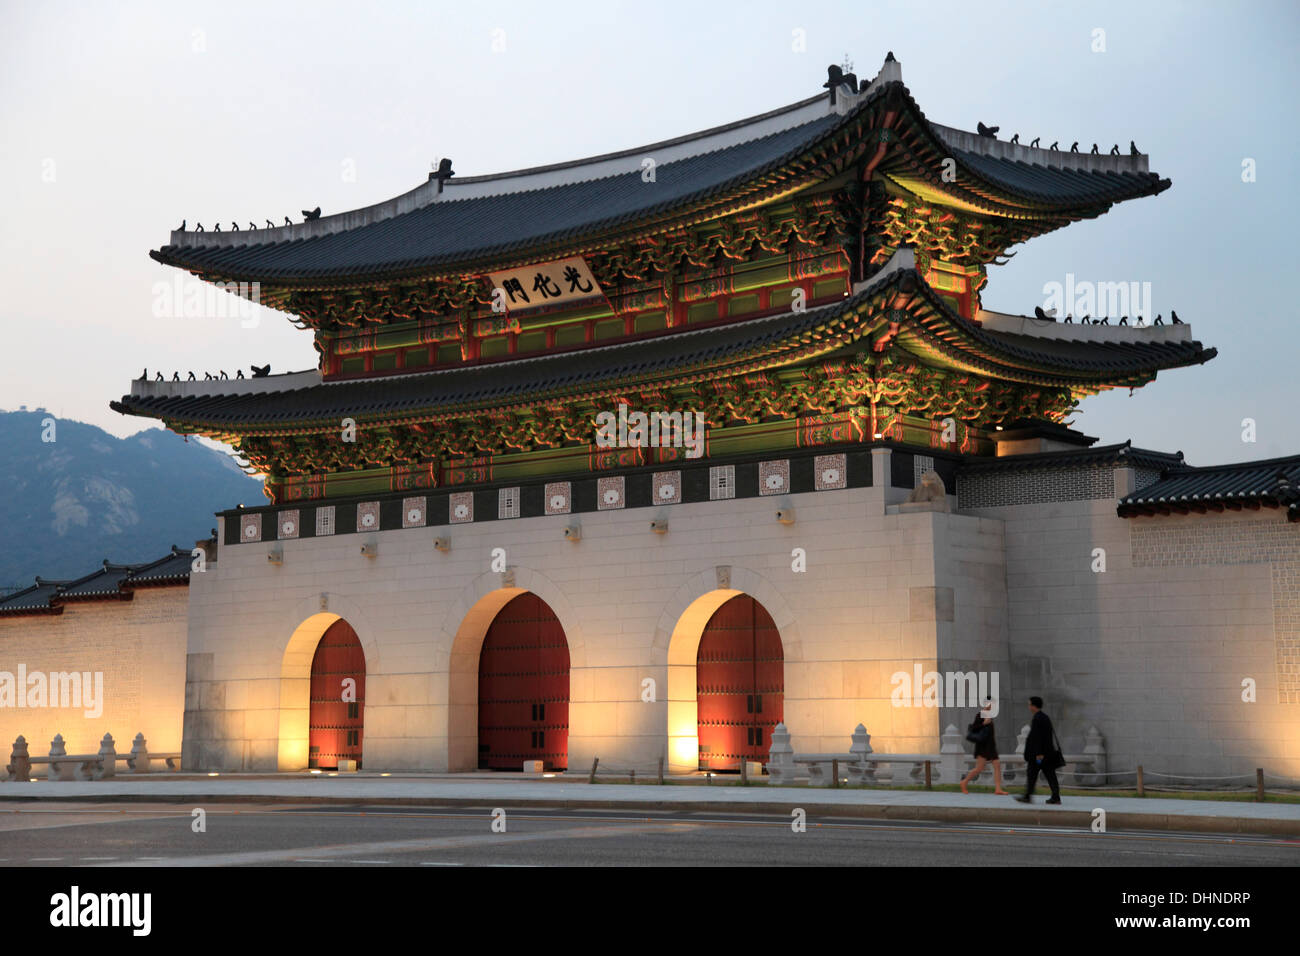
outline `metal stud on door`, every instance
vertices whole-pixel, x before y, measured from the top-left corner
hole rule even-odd
[[[485,637],[479,661],[479,769],[521,770],[525,760],[542,760],[547,770],[567,770],[568,705],[569,701],[569,652],[562,626],[549,606],[533,593],[524,593],[511,600],[495,617]]]
[[[311,672],[309,723],[309,768],[337,769],[339,759],[353,759],[361,767],[365,688],[365,653],[355,632],[347,622],[340,619],[330,626],[320,640],[313,657]],[[353,695],[347,691],[345,683],[349,679],[355,681],[355,700],[345,700]]]
[[[767,611],[749,595],[739,595],[721,606],[705,626],[697,653],[697,698],[699,750],[699,767],[703,770],[737,770],[741,760],[767,762],[772,730],[783,718],[783,650],[778,630]]]

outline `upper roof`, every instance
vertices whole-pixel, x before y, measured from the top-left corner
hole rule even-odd
[[[1146,155],[1093,155],[1031,148],[927,122],[902,82],[899,64],[890,56],[875,79],[855,91],[846,86],[755,117],[680,138],[582,160],[488,176],[433,180],[384,203],[289,226],[234,232],[173,231],[168,244],[150,254],[157,260],[215,279],[261,282],[280,287],[311,288],[452,272],[484,272],[490,265],[560,256],[766,202],[829,179],[884,146],[880,171],[902,187],[936,201],[981,213],[1024,220],[1022,238],[1104,212],[1114,201],[1158,193],[1170,183],[1147,171]],[[957,160],[953,176],[941,175],[947,157]],[[646,159],[653,160],[653,177],[645,174]]]
[[[36,577],[35,584],[0,599],[0,615],[45,614],[61,614],[64,603],[71,601],[104,600],[129,600],[133,590],[144,587],[188,584],[191,567],[191,553],[172,545],[170,553],[154,561],[135,564],[114,564],[105,559],[101,568],[77,579],[56,581]]]
[[[1286,507],[1289,521],[1300,521],[1300,455],[1261,461],[1202,467],[1180,465],[1166,469],[1159,480],[1122,499],[1117,509],[1120,516],[1185,514],[1195,512],[1253,509],[1264,507]]]
[[[673,385],[795,365],[842,351],[863,350],[864,338],[883,349],[891,341],[936,365],[1029,384],[1090,390],[1149,381],[1161,369],[1205,362],[1217,353],[1190,338],[1190,327],[1182,324],[1175,333],[1161,328],[1087,327],[1087,337],[1060,339],[1055,334],[1004,333],[959,316],[917,273],[910,250],[903,249],[871,280],[859,284],[850,297],[824,307],[669,333],[583,350],[362,380],[323,383],[315,372],[258,379],[266,390],[256,393],[227,387],[228,382],[132,382],[133,392],[110,405],[119,412],[163,419],[175,430],[216,434],[276,434],[336,426],[341,415],[374,424],[399,424],[484,408],[531,404],[607,390],[614,392],[650,385]]]

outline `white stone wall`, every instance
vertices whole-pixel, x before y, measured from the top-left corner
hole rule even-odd
[[[224,546],[218,560],[191,581],[186,765],[204,769],[294,769],[298,756],[283,752],[286,737],[304,738],[305,713],[286,718],[286,702],[310,661],[310,648],[289,647],[296,628],[323,610],[349,620],[368,657],[363,765],[368,769],[464,769],[477,718],[457,676],[475,674],[477,647],[465,634],[487,626],[483,608],[500,606],[514,588],[534,591],[553,608],[566,631],[571,659],[569,767],[579,772],[597,755],[606,765],[650,768],[694,719],[693,674],[669,675],[670,643],[694,603],[712,594],[716,604],[732,592],[750,593],[765,606],[780,630],[786,656],[784,713],[797,749],[846,749],[853,726],[865,722],[878,749],[907,752],[938,747],[938,713],[891,707],[890,675],[921,660],[930,670],[936,663],[936,615],[916,609],[915,590],[934,588],[934,520],[931,514],[885,514],[884,489],[872,487],[745,499]],[[509,575],[490,571],[493,548],[506,549]],[[798,520],[791,527],[776,522],[775,511],[793,504]],[[669,755],[670,766],[693,767],[695,757],[679,750]],[[792,549],[806,549],[807,572],[792,571]],[[656,681],[657,702],[641,702],[642,681]],[[976,538],[996,523],[962,518]],[[563,527],[578,520],[582,541],[564,541]],[[978,609],[983,597],[963,590],[960,607]],[[671,523],[667,535],[651,533],[650,521],[661,516]],[[271,566],[266,557],[272,548],[283,551],[283,565]],[[452,538],[449,554],[433,548],[440,535]],[[361,544],[376,541],[377,557],[363,557]],[[286,650],[298,670],[286,679]]]
[[[128,752],[135,734],[144,733],[150,752],[176,752],[181,750],[187,619],[185,586],[137,589],[131,601],[96,601],[68,603],[62,614],[0,617],[0,670],[17,675],[20,663],[27,671],[103,673],[103,707],[99,717],[87,716],[85,707],[0,707],[0,743],[7,759],[13,740],[21,734],[28,740],[30,755],[47,755],[53,735],[62,733],[69,753],[96,753],[104,733],[112,733],[119,753]]]
[[[1300,707],[1286,701],[1286,655],[1294,653],[1300,599],[1294,570],[1300,562],[1300,527],[1287,524],[1283,511],[1271,510],[1147,518],[1119,518],[1114,497],[1032,504],[983,511],[1004,522],[1010,659],[1017,728],[1025,720],[1024,697],[1041,694],[1068,750],[1078,747],[1090,723],[1104,732],[1112,768],[1211,776],[1254,773],[1254,768],[1300,778]],[[1242,680],[1254,679],[1259,692],[1256,703],[1242,702]],[[1105,550],[1105,572],[1092,571],[1097,547]],[[1117,488],[1133,479],[1116,470]],[[1248,543],[1266,538],[1268,546],[1250,547]]]

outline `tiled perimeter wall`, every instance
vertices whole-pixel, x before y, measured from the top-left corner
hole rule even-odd
[[[1191,522],[1175,519],[1132,519],[1131,534],[1134,567],[1175,567],[1256,564],[1270,566],[1277,659],[1278,703],[1300,704],[1300,527],[1279,517],[1279,512],[1265,510],[1268,520],[1240,521],[1219,514],[1207,515]]]

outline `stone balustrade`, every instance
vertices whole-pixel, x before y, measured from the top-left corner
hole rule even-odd
[[[55,734],[48,756],[30,756],[27,740],[21,735],[16,738],[9,763],[6,767],[7,779],[11,781],[28,781],[34,779],[34,769],[42,765],[46,767],[46,778],[51,781],[92,780],[110,779],[115,776],[118,761],[125,761],[132,772],[148,774],[154,761],[163,761],[169,771],[179,770],[180,752],[149,754],[144,734],[137,734],[133,741],[132,750],[127,754],[118,754],[113,736],[107,732],[102,739],[98,752],[93,754],[68,754],[62,734]]]
[[[930,763],[930,782],[956,784],[974,766],[976,758],[966,751],[964,737],[955,726],[949,725],[942,734],[940,752],[916,754],[874,752],[870,745],[870,735],[861,722],[850,736],[851,747],[843,753],[797,753],[791,745],[789,729],[782,722],[772,731],[767,768],[770,786],[788,785],[798,779],[806,779],[811,787],[835,786],[834,769],[837,760],[841,777],[851,785],[881,784],[893,787],[925,785],[925,764]],[[1088,729],[1082,754],[1065,753],[1066,765],[1059,771],[1061,784],[1079,787],[1102,786],[1106,780],[1106,755],[1104,738],[1095,726]],[[1023,725],[1017,738],[1015,752],[1000,756],[1004,786],[1025,780],[1026,762],[1021,754],[1029,733],[1029,725]],[[992,777],[992,765],[987,765],[976,782]]]

